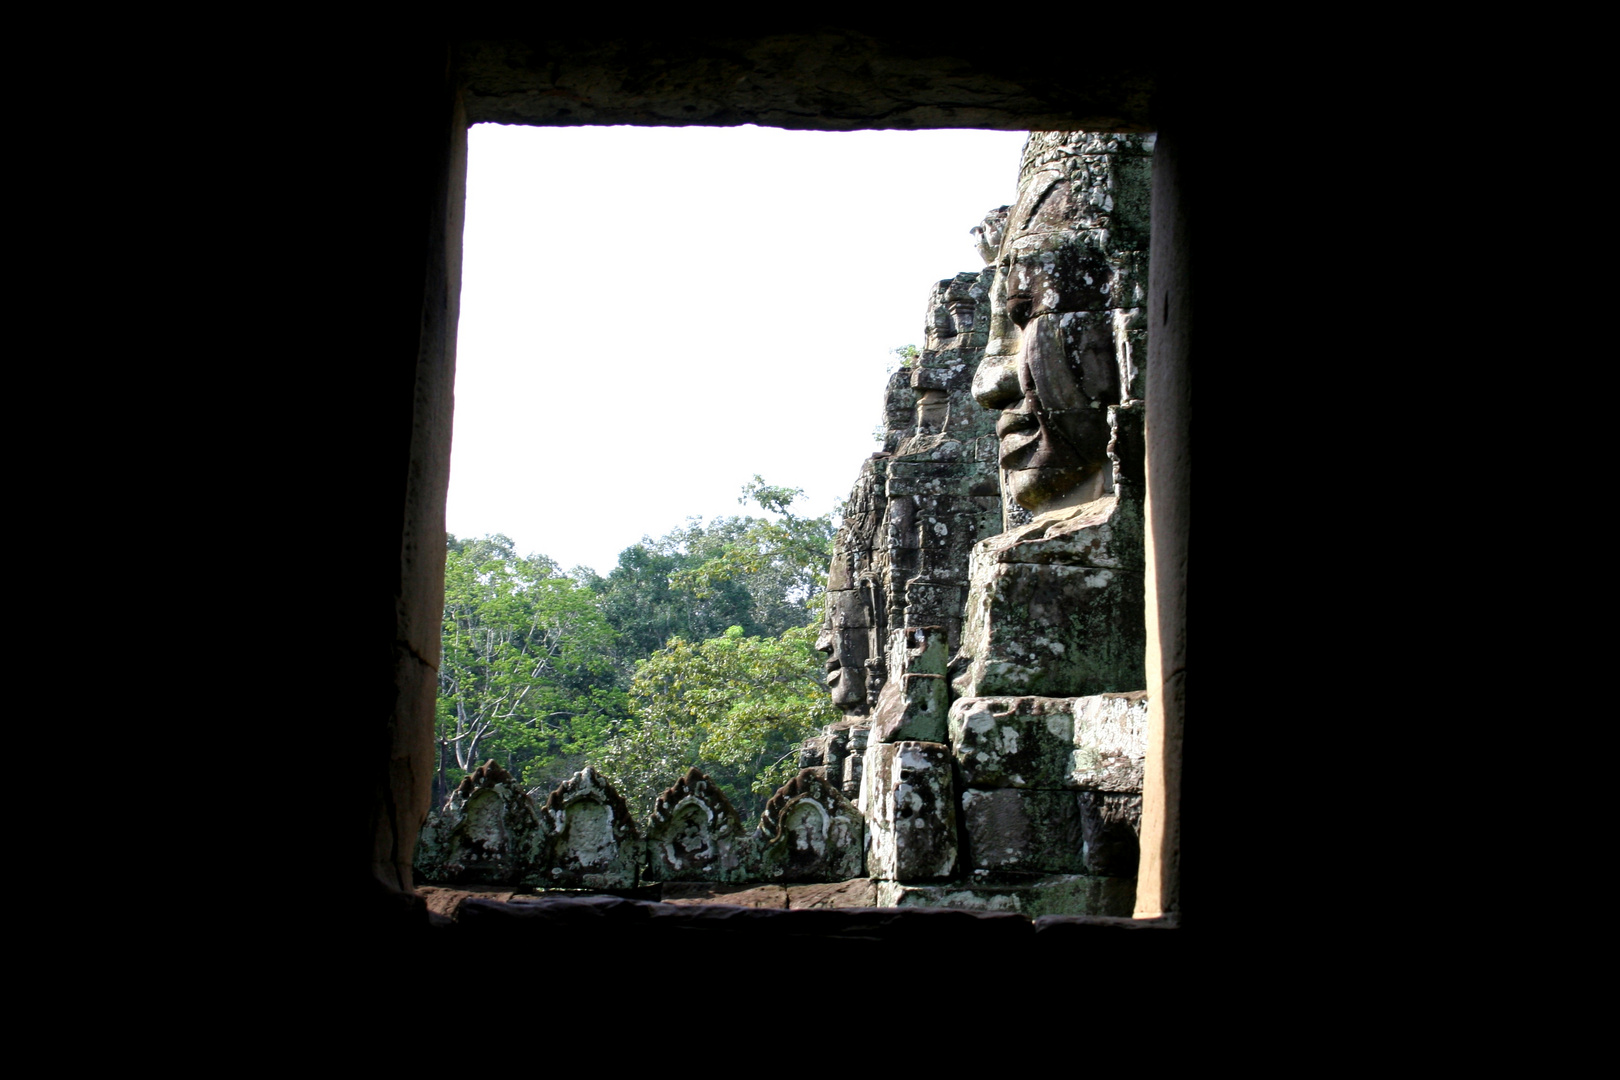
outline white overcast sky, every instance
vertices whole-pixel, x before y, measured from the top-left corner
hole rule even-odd
[[[761,128],[539,128],[480,124],[471,129],[448,530],[461,537],[505,532],[520,550],[608,573],[621,550],[648,535],[659,536],[689,518],[748,513],[736,498],[751,476],[806,490],[803,513],[823,514],[848,493],[862,460],[874,451],[890,348],[922,343],[926,301],[934,281],[983,267],[968,231],[992,208],[1014,201],[1022,133],[957,130],[918,132],[800,132]]]

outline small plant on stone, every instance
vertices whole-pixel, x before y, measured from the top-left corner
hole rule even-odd
[[[904,346],[895,348],[888,352],[897,359],[890,362],[887,371],[892,374],[896,369],[909,369],[916,361],[920,354],[918,349],[913,343]]]

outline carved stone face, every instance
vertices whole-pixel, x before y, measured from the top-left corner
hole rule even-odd
[[[1018,504],[1038,514],[1092,489],[1106,464],[1109,429],[1106,406],[1118,403],[1118,380],[1108,307],[1109,267],[1087,230],[1073,227],[1074,197],[1065,179],[1049,170],[1026,176],[1008,223],[992,288],[990,339],[973,384],[974,396],[983,407],[1002,410],[996,427],[1006,483]]]
[[[934,286],[930,298],[928,323],[926,327],[927,349],[934,350],[965,347],[969,342],[960,335],[969,334],[978,328],[979,308],[983,293],[975,274],[961,274],[954,278],[940,281]]]
[[[866,661],[869,655],[871,614],[861,589],[847,589],[829,593],[827,618],[816,644],[817,649],[827,655],[826,679],[833,704],[846,714],[864,714],[867,706]]]
[[[989,212],[980,224],[970,230],[984,264],[988,265],[994,262],[1001,245],[1011,207],[1003,206]]]

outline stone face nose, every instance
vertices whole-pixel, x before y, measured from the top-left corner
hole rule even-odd
[[[835,642],[832,631],[825,623],[814,645],[816,650],[830,656],[834,650]]]
[[[1023,398],[1018,375],[1018,357],[1014,355],[991,356],[987,355],[976,370],[973,381],[972,392],[975,399],[981,406],[991,409],[1003,409]]]

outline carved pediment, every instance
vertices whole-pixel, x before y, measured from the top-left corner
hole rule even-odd
[[[721,789],[700,770],[694,767],[656,798],[646,829],[652,871],[665,880],[706,880],[731,874],[739,865],[739,843],[742,837],[741,818]]]

